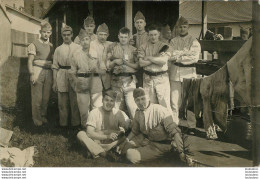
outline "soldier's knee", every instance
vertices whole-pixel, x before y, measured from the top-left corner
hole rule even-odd
[[[81,131],[77,133],[77,139],[81,141],[85,136],[86,138],[86,132],[85,131]]]
[[[141,156],[139,151],[135,149],[128,149],[126,153],[126,157],[131,163],[135,164],[140,162],[141,160]]]

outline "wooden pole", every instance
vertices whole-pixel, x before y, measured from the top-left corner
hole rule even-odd
[[[133,5],[132,0],[128,0],[130,1],[125,1],[125,26],[130,29],[130,30],[132,34],[132,29],[133,31],[132,27],[133,23],[132,25],[133,19],[133,11],[132,13],[133,9]]]
[[[253,133],[253,166],[259,166],[260,164],[260,106],[260,91],[259,93],[260,87],[260,50],[259,52],[260,46],[260,19],[259,15],[260,11],[260,1],[253,1],[252,3],[253,11],[252,16],[253,14],[253,21],[252,26],[253,24],[252,49],[253,58],[252,63],[252,79],[251,83],[252,83],[251,89],[252,109],[251,114],[251,118]]]
[[[207,29],[207,7],[208,3],[207,5],[208,2],[204,1],[202,1],[202,40],[204,40],[204,37],[206,33]],[[207,59],[207,51],[202,51],[202,59]]]

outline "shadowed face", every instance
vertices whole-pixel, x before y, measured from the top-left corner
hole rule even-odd
[[[140,19],[136,20],[134,24],[137,31],[143,31],[146,25],[146,23],[143,19]]]
[[[90,37],[87,36],[83,38],[83,40],[82,38],[80,42],[83,49],[88,49],[90,45]]]
[[[52,33],[52,31],[50,30],[42,29],[41,31],[40,29],[41,39],[45,41],[48,40]]]
[[[120,44],[125,45],[129,43],[130,37],[129,39],[129,34],[125,34],[119,33],[118,38],[119,38]]]
[[[158,30],[153,30],[149,31],[149,38],[152,44],[153,43],[157,43],[155,42],[159,41],[160,33]]]
[[[115,104],[115,100],[109,96],[105,95],[103,98],[103,109],[106,111],[110,111],[114,108]]]
[[[105,32],[98,32],[97,34],[97,38],[100,43],[105,43],[108,37],[108,34]]]
[[[188,34],[188,31],[189,25],[181,25],[178,27],[178,31],[180,35],[184,35]]]
[[[67,44],[70,44],[72,41],[72,37],[73,35],[71,31],[64,31],[62,34],[63,42]]]
[[[141,96],[134,99],[135,101],[135,102],[140,110],[145,110],[148,106],[150,102],[150,100],[148,96],[146,95],[142,96]]]
[[[89,34],[93,34],[94,33],[95,25],[96,24],[86,24],[88,25],[84,25],[84,27],[87,33]]]

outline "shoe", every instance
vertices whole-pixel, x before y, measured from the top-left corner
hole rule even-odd
[[[106,157],[108,161],[113,162],[118,162],[122,163],[123,161],[123,157],[119,154],[114,151],[109,151],[106,153]]]

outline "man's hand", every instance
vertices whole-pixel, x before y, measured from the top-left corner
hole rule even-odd
[[[149,61],[145,61],[147,60],[140,59],[139,62],[139,63],[141,67],[145,67],[151,64],[153,64]]]
[[[55,93],[58,91],[57,84],[55,81],[53,84],[53,87],[52,88]]]
[[[30,81],[32,84],[33,86],[36,82],[36,79],[34,74],[31,74],[30,77]]]
[[[114,142],[116,140],[118,135],[116,133],[112,133],[108,135],[107,134],[107,139],[112,139]]]

